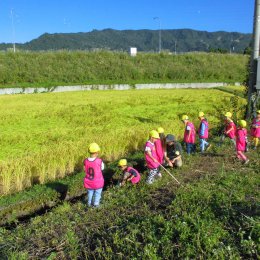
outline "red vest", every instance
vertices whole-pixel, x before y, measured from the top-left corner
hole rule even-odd
[[[233,126],[233,128],[227,135],[230,139],[234,139],[236,135],[236,126],[232,120],[231,122],[229,122],[226,126],[225,131],[227,131],[231,129]]]
[[[160,163],[161,164],[163,163],[164,153],[162,145],[162,143],[161,139],[157,139],[154,144],[155,144],[156,153],[158,158],[158,160]]]
[[[131,167],[127,167],[127,168],[126,172],[130,172],[128,171],[132,170],[136,172],[136,176],[131,179],[132,184],[135,184],[139,182],[141,177],[140,178],[140,173],[135,169]]]
[[[90,161],[87,159],[85,159],[84,164],[85,171],[86,175],[84,179],[84,187],[88,189],[98,189],[103,188],[104,184],[104,180],[101,168],[102,164],[102,160],[100,158],[96,158],[94,161]]]
[[[207,139],[208,137],[208,129],[209,125],[207,120],[203,119],[202,118],[201,123],[199,127],[198,134],[199,132],[199,138],[203,139]],[[202,122],[205,126],[205,128],[204,135],[200,135]]]
[[[145,158],[147,165],[148,168],[151,169],[155,169],[159,167],[159,163],[153,161],[147,153],[145,151]],[[150,148],[151,149],[151,153],[153,157],[154,158],[158,160],[158,157],[157,157],[155,145],[148,141],[147,141],[145,146]]]
[[[187,143],[193,143],[193,144],[195,143],[195,139],[196,133],[195,128],[193,124],[194,123],[188,122],[186,126],[185,127],[184,138],[184,142]],[[191,129],[192,130],[188,131],[187,128],[188,125]],[[190,136],[189,138],[189,133],[190,132]]]

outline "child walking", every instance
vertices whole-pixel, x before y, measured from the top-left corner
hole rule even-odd
[[[256,118],[253,119],[251,127],[251,135],[253,139],[254,148],[252,149],[257,149],[258,143],[259,145],[260,131],[260,109],[259,111],[258,109]]]
[[[157,130],[157,131],[159,134],[159,139],[156,139],[155,143],[154,141],[157,156],[159,164],[163,164],[164,159],[164,155],[166,146],[166,139],[164,133],[164,129],[161,127],[160,126]]]
[[[156,151],[155,144],[154,144],[157,139],[159,139],[159,134],[156,130],[152,130],[149,135],[149,140],[146,142],[145,147],[145,158],[147,166],[149,171],[148,176],[146,181],[148,184],[152,184],[154,181],[155,177],[161,177],[159,170],[160,162],[159,164],[158,159]]]
[[[99,145],[95,143],[91,143],[88,148],[89,154],[90,152],[90,157],[86,158],[84,161],[84,167],[86,175],[84,179],[84,186],[87,190],[88,196],[88,206],[92,206],[97,207],[99,206],[103,187],[104,185],[104,180],[102,172],[104,169],[104,164],[103,162],[98,156],[100,149]]]
[[[247,138],[247,133],[246,126],[247,124],[245,120],[240,120],[238,123],[238,128],[236,131],[236,144],[237,158],[241,160],[246,164],[250,161],[249,160],[244,154],[245,150],[246,152]]]
[[[232,114],[231,112],[227,112],[225,115],[225,121],[224,119],[225,125],[224,133],[221,137],[220,141],[220,145],[222,144],[225,139],[225,137],[227,137],[231,140],[235,147],[236,145],[236,126],[232,119]]]
[[[185,126],[184,137],[184,142],[186,145],[186,151],[189,156],[191,153],[195,153],[195,148],[196,150],[195,143],[196,135],[196,131],[193,123],[189,121],[189,117],[187,115],[183,115],[182,118],[182,120]]]
[[[127,160],[125,159],[120,159],[118,165],[122,170],[124,175],[123,174],[123,179],[121,183],[120,182],[120,186],[124,186],[127,182],[131,182],[133,185],[138,183],[140,181],[141,177],[139,172],[135,169],[133,167],[127,166]]]
[[[210,144],[207,142],[209,129],[209,125],[207,119],[206,120],[204,112],[199,112],[199,116],[198,117],[200,121],[200,125],[198,131],[200,143],[200,149],[201,153],[202,153],[210,147]]]

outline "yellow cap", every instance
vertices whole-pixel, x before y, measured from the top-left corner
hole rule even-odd
[[[152,130],[149,135],[149,136],[157,139],[161,138],[159,136],[159,134],[156,130]]]
[[[257,110],[257,114],[260,114],[260,110]]]
[[[95,153],[100,151],[100,148],[98,144],[96,143],[91,143],[88,148],[89,152],[91,153]]]
[[[127,164],[127,160],[125,159],[121,159],[120,161],[119,159],[118,166],[126,166]]]
[[[189,119],[188,115],[183,115],[182,118],[182,120],[188,120]]]
[[[157,130],[158,133],[161,134],[159,133],[164,133],[164,129],[161,127],[160,126]]]
[[[199,112],[199,117],[203,117],[205,115],[204,112]]]
[[[226,112],[225,115],[225,117],[231,118],[232,117],[232,113],[230,112]]]
[[[247,126],[247,122],[244,120],[239,120],[238,124],[239,124],[240,127],[245,128]]]
[[[179,154],[180,156],[180,152],[178,151],[176,151],[175,154],[176,155],[178,156]]]

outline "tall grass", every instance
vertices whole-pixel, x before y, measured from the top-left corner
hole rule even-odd
[[[164,82],[244,82],[247,74],[247,65],[249,56],[243,55],[231,54],[193,53],[177,55],[170,55],[166,53],[156,54],[138,54],[137,57],[130,57],[127,53],[109,52],[102,51],[98,52],[89,52],[77,51],[73,52],[66,51],[38,53],[40,52],[0,53],[0,87],[17,86],[23,87],[28,86],[48,86],[76,84],[129,83]]]
[[[8,96],[0,96],[0,118],[1,122],[0,129],[0,182],[1,194],[12,193],[38,183],[43,183],[82,170],[82,162],[87,153],[87,147],[90,142],[98,142],[101,147],[101,156],[106,160],[114,160],[128,153],[142,148],[149,131],[160,126],[165,128],[166,133],[174,133],[178,138],[182,139],[183,126],[180,120],[182,114],[188,114],[198,125],[197,115],[200,110],[205,112],[212,126],[218,124],[220,116],[224,108],[233,109],[227,105],[232,95],[218,90],[187,90],[136,90],[118,92],[114,91],[101,91],[66,93],[54,93]],[[239,107],[245,101],[238,99],[237,113],[240,117]]]

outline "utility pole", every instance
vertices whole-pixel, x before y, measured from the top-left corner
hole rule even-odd
[[[260,66],[260,64],[258,64],[260,39],[260,0],[255,0],[254,18],[253,33],[253,48],[250,61],[249,81],[248,84],[248,103],[246,117],[248,119],[250,119],[251,115],[256,113],[258,101],[260,97],[260,70],[256,68]],[[259,74],[257,78],[257,70],[259,70]]]
[[[13,13],[13,9],[11,9],[11,14],[12,28],[13,43],[13,52],[15,53],[16,50],[15,45],[15,31],[14,22]]]
[[[159,41],[158,52],[161,53],[161,19],[159,17],[155,17],[152,19],[160,21],[159,22]]]

